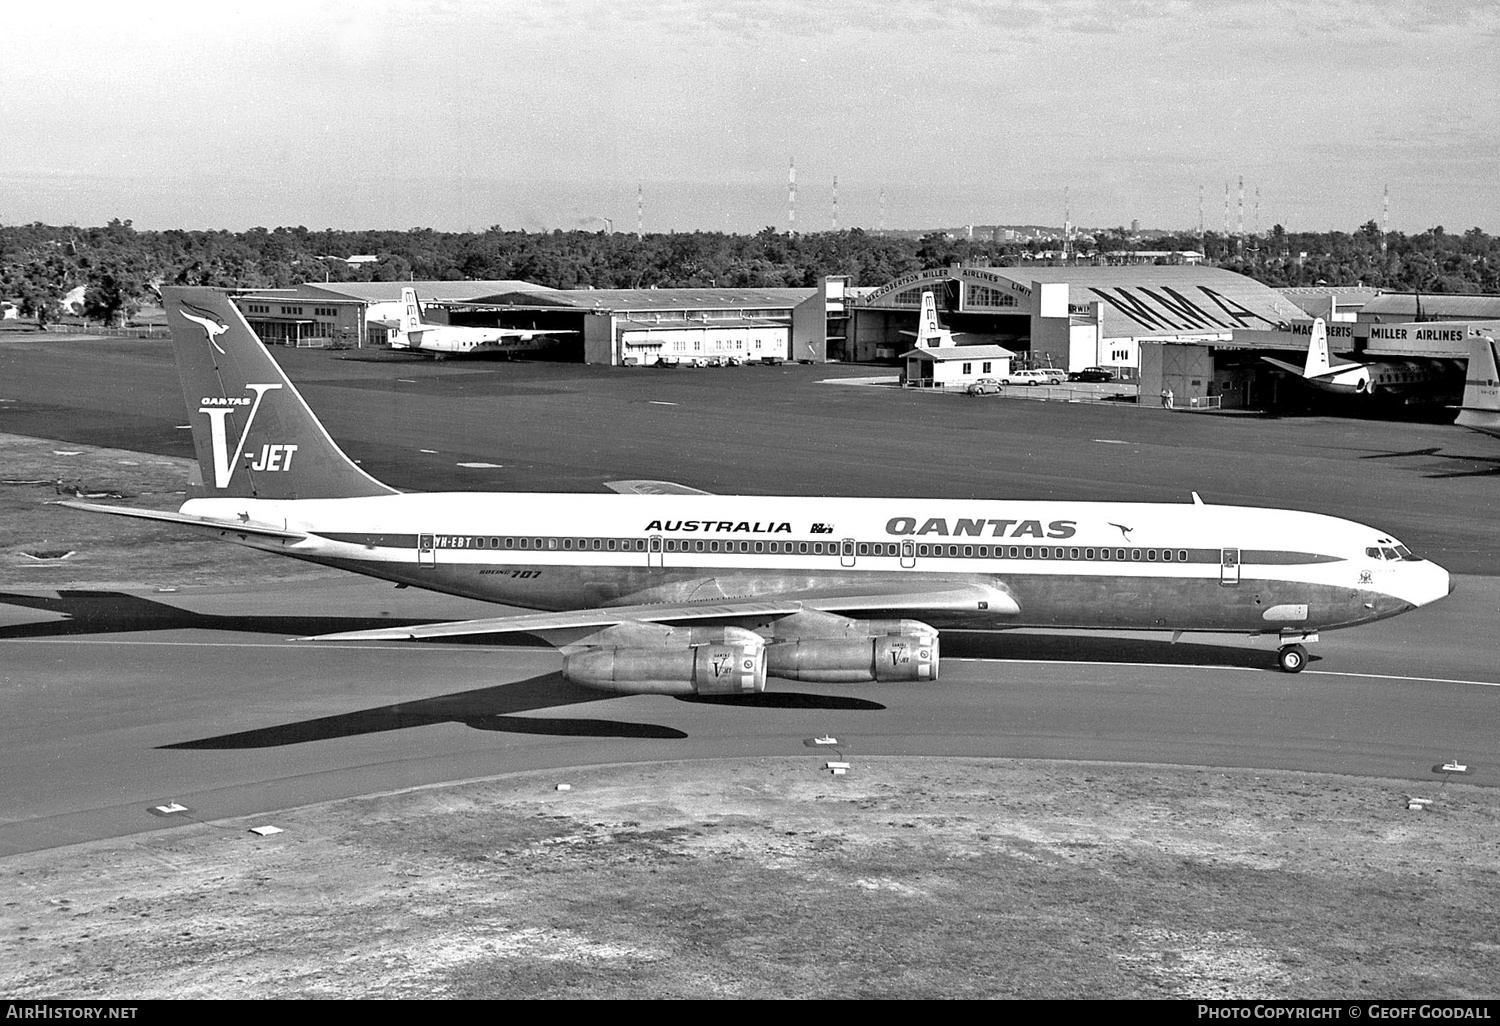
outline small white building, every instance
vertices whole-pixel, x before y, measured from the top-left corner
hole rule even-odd
[[[903,383],[910,386],[925,387],[963,388],[982,378],[1002,378],[1009,375],[1015,353],[998,345],[985,344],[981,345],[945,346],[936,348],[918,347],[903,354],[905,365]]]

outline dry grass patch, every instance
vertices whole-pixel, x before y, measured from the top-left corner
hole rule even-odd
[[[4,565],[4,579],[9,586],[81,588],[189,586],[207,584],[233,585],[272,580],[306,580],[341,575],[338,571],[255,552],[182,527],[77,511],[55,505],[56,501],[80,493],[87,501],[173,511],[183,503],[191,460],[0,434],[0,560]],[[34,554],[73,552],[66,560],[36,560]]]
[[[1407,811],[1403,783],[1311,775],[963,760],[858,760],[850,777],[831,779],[810,759],[617,767],[532,775],[302,808],[269,818],[287,832],[260,840],[234,822],[12,858],[0,864],[5,903],[0,989],[13,997],[319,996],[570,997],[877,997],[1472,998],[1500,993],[1500,948],[1493,941],[1500,817],[1496,791],[1452,786],[1431,812]]]

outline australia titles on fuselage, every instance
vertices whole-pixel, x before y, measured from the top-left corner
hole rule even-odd
[[[900,516],[889,519],[884,528],[889,536],[990,537],[1068,539],[1076,534],[1076,520],[1054,520],[1043,524],[1040,520],[1012,518],[953,518]],[[774,534],[793,533],[792,523],[787,522],[685,520],[652,520],[644,527],[647,534],[688,532]],[[832,524],[816,523],[811,525],[807,534],[833,534]]]

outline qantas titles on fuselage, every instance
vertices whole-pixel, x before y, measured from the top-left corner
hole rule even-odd
[[[885,526],[886,533],[891,536],[992,537],[1068,539],[1076,534],[1077,522],[1069,520],[1054,520],[1045,524],[1035,519],[956,518],[951,526],[946,518],[922,518],[903,516],[889,519]],[[645,533],[707,532],[712,533],[792,533],[792,525],[788,522],[677,520],[653,520],[646,525]],[[833,524],[813,523],[807,534],[834,534]]]

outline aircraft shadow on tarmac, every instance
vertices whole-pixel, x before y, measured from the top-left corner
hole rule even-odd
[[[1442,445],[1418,449],[1399,451],[1377,451],[1354,449],[1347,447],[1330,447],[1347,451],[1358,451],[1366,453],[1358,459],[1377,460],[1407,458],[1427,458],[1446,462],[1456,467],[1464,464],[1479,465],[1477,469],[1452,469],[1434,468],[1428,463],[1415,469],[1432,471],[1421,475],[1429,479],[1441,479],[1490,476],[1500,475],[1500,457],[1449,452]]]
[[[1274,653],[1246,645],[1217,643],[1209,641],[1171,641],[1165,636],[1158,638],[1123,637],[1097,634],[1033,634],[1022,631],[978,632],[949,630],[942,633],[942,656],[952,659],[1034,660],[1041,662],[1087,662],[1271,669],[1275,666]],[[1309,654],[1309,664],[1321,657]]]
[[[160,746],[163,750],[223,750],[269,748],[455,722],[477,729],[501,732],[566,736],[680,740],[690,736],[681,730],[654,724],[597,719],[523,717],[512,714],[618,697],[565,682],[559,673],[549,673],[521,681],[318,718]]]
[[[1480,469],[1464,470],[1448,470],[1424,474],[1425,478],[1438,479],[1500,475],[1500,458],[1489,456],[1466,455],[1444,452],[1440,446],[1415,450],[1372,454],[1360,458],[1365,459],[1382,459],[1404,457],[1432,457],[1443,460],[1482,464]]]
[[[0,627],[0,639],[13,639],[160,630],[192,629],[230,631],[301,637],[353,630],[382,628],[427,622],[423,619],[392,617],[223,615],[199,613],[137,595],[109,591],[60,590],[54,596],[0,592],[0,603],[66,615],[67,619]],[[523,635],[492,639],[493,643],[532,646],[537,642]]]
[[[324,717],[160,746],[163,750],[221,750],[269,748],[455,722],[475,729],[509,733],[583,737],[682,740],[690,736],[685,731],[663,725],[615,720],[519,716],[512,714],[626,697],[571,684],[554,672],[510,683]],[[862,699],[791,692],[719,699],[695,698],[685,700],[785,709],[883,710],[886,706]]]

